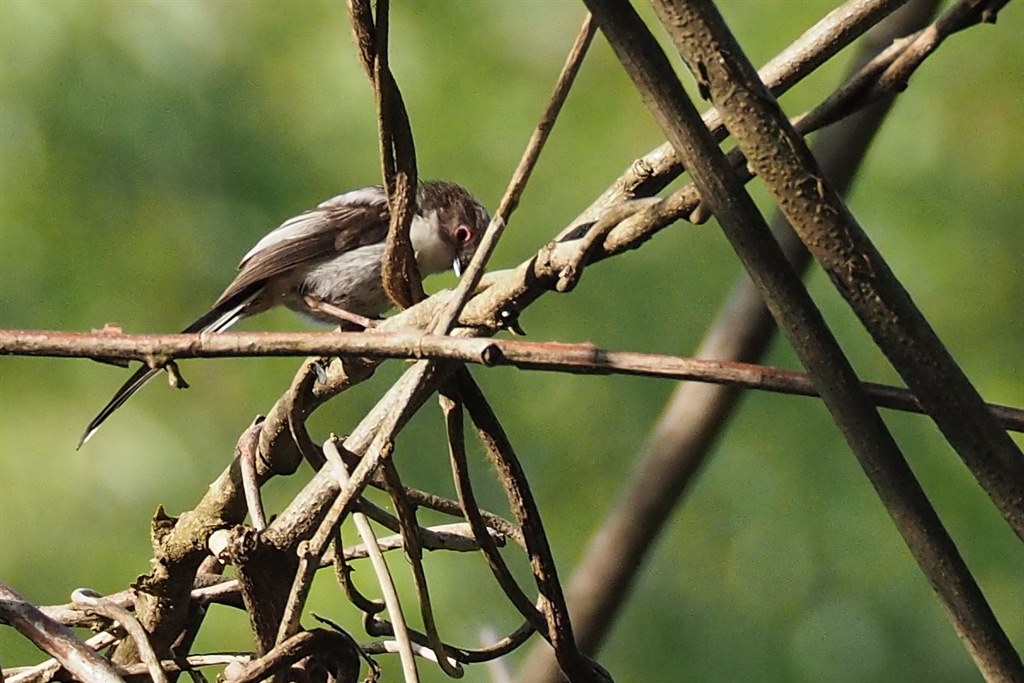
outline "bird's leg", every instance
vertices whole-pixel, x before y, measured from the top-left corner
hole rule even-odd
[[[378,321],[356,314],[311,296],[307,294],[303,296],[304,302],[311,310],[326,314],[337,319],[341,326],[340,329],[344,330],[345,323],[355,324],[364,329],[371,329],[377,326]],[[317,377],[317,381],[326,385],[327,379],[326,367],[330,362],[331,358],[320,358],[312,364],[312,368]]]
[[[311,368],[316,376],[316,381],[322,385],[326,385],[328,381],[327,368],[331,360],[330,358],[316,358],[311,364]]]
[[[353,313],[311,296],[307,294],[303,296],[304,301],[311,310],[317,311],[331,316],[339,320],[353,323],[365,329],[374,328],[379,322],[370,318]]]

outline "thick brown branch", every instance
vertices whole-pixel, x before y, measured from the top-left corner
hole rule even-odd
[[[752,201],[741,186],[677,80],[671,66],[652,36],[631,8],[604,0],[588,0],[588,4],[640,93],[691,173],[702,194],[801,360],[813,376],[823,399],[920,565],[952,613],[958,632],[971,642],[972,655],[983,649],[979,665],[994,656],[1003,671],[1012,670],[1013,660],[1006,657],[1006,639],[887,428],[866,398],[852,369],[807,294],[789,268]],[[704,90],[711,90],[734,134],[742,128],[743,112],[773,101],[712,7],[703,3],[655,3],[655,7]],[[764,171],[773,173],[770,160],[780,154],[774,134],[755,167],[764,162]],[[755,81],[760,89],[754,101],[736,94]],[[801,203],[831,191],[801,186],[808,197],[800,196]],[[804,144],[784,136],[789,150]],[[738,100],[745,106],[731,110]]]
[[[926,407],[931,416],[1017,534],[1024,539],[1024,457],[984,407],[981,398],[830,183],[823,178],[812,155],[762,83],[715,11],[683,2],[655,4],[689,67],[706,81],[705,86],[753,169],[759,174],[791,224],[896,369]]]
[[[377,105],[379,141],[383,178],[391,210],[391,217],[383,265],[382,281],[389,298],[401,308],[407,308],[425,297],[413,250],[409,232],[415,208],[418,175],[414,142],[409,118],[399,87],[389,67],[388,52],[389,1],[378,0],[376,19],[371,10],[369,0],[349,0],[350,18],[363,65],[373,88]]]
[[[821,174],[808,148],[782,112],[713,6],[691,0],[655,0],[654,7],[685,62],[723,115],[727,127],[776,200],[783,214],[923,404],[1018,535],[1024,538],[1024,460],[1004,429],[997,424],[972,386],[853,217],[834,188]],[[955,627],[984,676],[1012,678],[1024,676],[1021,661],[996,620],[977,585],[884,425],[851,385],[854,374],[840,354],[824,364],[801,349],[803,341],[789,337],[816,380],[825,400],[904,539],[950,614]],[[728,227],[733,206],[721,203],[714,210],[727,234],[740,226]],[[708,201],[718,199],[709,192]]]
[[[629,478],[599,526],[594,530],[565,590],[579,644],[586,653],[598,653],[656,547],[656,542],[713,454],[730,418],[738,411],[744,392],[735,386],[684,382],[677,386],[643,446],[638,449]],[[695,357],[738,362],[759,362],[775,336],[776,326],[751,280],[744,274],[738,279],[703,338]],[[870,108],[821,132],[814,141],[815,154],[825,173],[844,192],[849,189],[871,141],[890,108],[891,102]],[[895,39],[927,23],[933,15],[939,0],[912,0],[905,10],[885,19],[868,38],[862,40],[851,73],[855,73]],[[811,260],[808,252],[783,217],[776,213],[771,227],[794,271],[804,274]],[[548,649],[536,643],[518,679],[538,683],[555,683],[559,679],[557,666]]]

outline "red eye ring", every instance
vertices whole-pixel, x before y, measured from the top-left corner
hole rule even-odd
[[[470,242],[473,236],[473,231],[468,227],[464,225],[460,225],[455,229],[454,236],[457,243],[464,244]]]

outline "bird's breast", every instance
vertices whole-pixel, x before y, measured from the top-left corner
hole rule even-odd
[[[303,298],[307,295],[352,313],[367,317],[380,317],[391,305],[383,289],[381,281],[382,261],[385,249],[384,244],[376,244],[357,248],[315,263],[305,269],[298,287],[294,288],[284,303],[289,308],[324,322],[337,323],[336,319],[311,309]]]

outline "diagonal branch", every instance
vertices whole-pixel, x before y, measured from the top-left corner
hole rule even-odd
[[[632,8],[604,0],[588,0],[588,5],[647,104],[669,138],[766,301],[769,308],[818,387],[824,401],[917,560],[946,605],[961,636],[970,641],[970,649],[984,671],[990,661],[1005,672],[1014,670],[1013,650],[886,427],[861,389],[852,369],[794,272],[790,269],[759,213],[735,176],[683,90],[663,52]],[[708,49],[702,43],[727,32],[716,14],[714,24],[699,12],[712,13],[711,7],[683,5],[655,6],[672,32],[684,23],[675,12],[686,12],[691,25],[678,33],[694,43],[682,51]],[[736,73],[720,70],[721,65],[744,57],[729,35],[728,57],[717,53],[715,63],[690,61],[699,80],[723,96],[716,105],[730,104],[730,77]],[[769,173],[773,151],[757,160]],[[760,98],[774,102],[769,94],[760,94]],[[708,82],[712,70],[717,81]]]
[[[460,368],[454,377],[460,395],[506,492],[511,507],[523,530],[534,578],[541,595],[539,606],[547,624],[546,639],[550,642],[560,668],[569,681],[576,683],[608,680],[608,675],[599,665],[580,651],[574,637],[570,617],[549,543],[545,533],[540,513],[522,466],[504,429],[480,389],[466,368]]]
[[[610,632],[630,592],[655,550],[655,543],[708,461],[731,416],[737,411],[743,392],[734,386],[684,382],[677,387],[636,458],[637,462],[615,503],[594,532],[570,579],[566,592],[581,647],[588,653],[597,653]],[[755,362],[766,352],[777,328],[749,276],[740,276],[706,333],[695,355],[699,358]],[[819,134],[814,142],[815,152],[827,176],[844,192],[849,188],[870,143],[890,108],[891,101],[844,120]],[[868,39],[863,40],[851,71],[855,72],[894,39],[928,22],[937,8],[938,0],[913,0],[904,11],[885,19]],[[795,272],[805,273],[811,257],[788,224],[777,212],[771,227]],[[521,671],[520,680],[541,683],[555,683],[558,679],[557,666],[546,647],[535,646]]]
[[[546,635],[546,626],[543,616],[519,586],[490,535],[477,503],[471,480],[465,448],[463,406],[457,387],[450,383],[444,389],[441,396],[441,407],[444,414],[448,439],[450,460],[457,493],[464,516],[473,529],[474,536],[497,582],[509,600],[534,630]]]
[[[726,125],[792,226],[893,365],[923,405],[1018,536],[1024,539],[1024,457],[1004,429],[991,417],[975,389],[832,186],[821,174],[801,136],[794,130],[715,10],[708,6],[685,2],[658,2],[654,5],[686,62],[722,113]]]
[[[469,297],[476,289],[484,270],[512,214],[517,207],[528,181],[566,100],[597,29],[589,13],[585,18],[557,80],[554,90],[527,145],[504,194],[474,256],[447,306],[433,329],[442,334],[447,333],[457,321]]]

